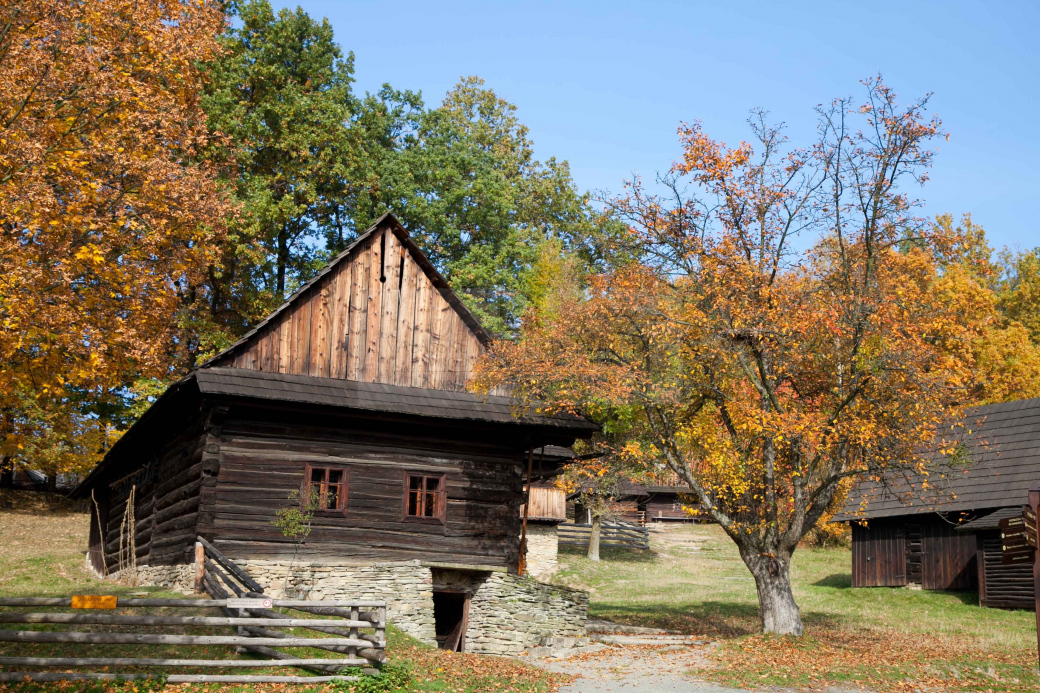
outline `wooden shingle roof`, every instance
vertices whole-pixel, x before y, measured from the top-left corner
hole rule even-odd
[[[884,483],[871,480],[863,480],[851,491],[841,512],[834,517],[834,522],[936,512],[980,511],[1024,505],[1031,484],[1040,480],[1040,397],[971,408],[966,413],[961,451],[954,461],[936,453],[931,455],[932,467],[927,478],[928,489],[920,490],[925,479],[916,474],[902,471],[890,473]]]
[[[484,396],[466,392],[439,390],[299,375],[272,373],[244,369],[212,367],[198,370],[193,374],[202,394],[303,403],[357,410],[445,419],[465,419],[490,423],[535,425],[563,429],[581,437],[598,430],[598,426],[580,417],[568,414],[540,414],[534,411],[519,410],[513,398],[502,396]]]

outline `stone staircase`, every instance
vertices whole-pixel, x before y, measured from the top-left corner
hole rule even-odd
[[[680,649],[691,646],[710,644],[708,640],[682,634],[678,632],[655,628],[632,626],[594,619],[589,619],[586,624],[587,637],[570,637],[550,636],[542,638],[538,646],[528,648],[526,652],[531,657],[554,659],[564,659],[580,654],[596,652],[612,646],[659,645],[666,649]]]

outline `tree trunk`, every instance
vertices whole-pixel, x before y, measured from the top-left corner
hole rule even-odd
[[[57,473],[51,473],[46,476],[47,491],[53,493],[57,491]]]
[[[602,523],[601,517],[597,516],[593,516],[589,542],[588,547],[588,558],[593,561],[600,561],[600,539]]]
[[[14,467],[13,460],[8,456],[3,456],[0,460],[0,488],[7,488],[9,489],[14,487]]]
[[[757,558],[749,567],[755,579],[760,607],[760,615],[763,633],[802,636],[803,626],[800,616],[800,612],[792,592],[789,577],[790,558],[775,558],[762,556]]]

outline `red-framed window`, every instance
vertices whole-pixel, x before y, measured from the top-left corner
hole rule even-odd
[[[403,516],[405,520],[415,521],[444,523],[446,514],[446,476],[442,474],[432,474],[425,472],[404,472]]]
[[[345,512],[347,507],[347,500],[349,489],[349,468],[343,467],[326,467],[307,464],[305,471],[305,484],[301,495],[307,504],[311,494],[317,494],[317,510],[327,512]]]

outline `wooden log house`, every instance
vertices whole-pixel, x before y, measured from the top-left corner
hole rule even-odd
[[[919,585],[924,589],[953,590],[978,590],[981,606],[1033,609],[1032,566],[1003,565],[997,524],[1002,517],[1020,516],[1031,484],[1040,479],[1040,399],[1029,399],[970,408],[963,424],[963,439],[953,460],[933,453],[927,491],[922,489],[923,479],[915,474],[894,473],[882,482],[866,480],[854,488],[834,521],[852,522],[852,585],[858,587]]]
[[[196,536],[202,536],[273,589],[350,597],[390,595],[390,618],[428,642],[459,624],[480,586],[495,577],[497,594],[506,588],[538,591],[537,585],[498,585],[518,568],[524,486],[530,450],[547,446],[567,447],[596,428],[580,417],[520,411],[504,391],[483,397],[465,390],[475,365],[491,339],[394,217],[386,214],[310,281],[236,343],[170,387],[124,435],[73,493],[75,497],[93,499],[88,559],[97,572],[111,574],[130,565],[127,547],[132,545],[138,571],[161,584],[176,584],[191,558]],[[299,547],[273,524],[277,511],[310,494],[318,496],[312,531]],[[558,456],[537,455],[534,479],[550,477],[563,460]],[[292,582],[284,565],[294,555],[304,564],[302,582]],[[485,636],[485,651],[497,651],[493,635],[474,633],[471,642]],[[455,637],[456,650],[467,640]],[[471,628],[478,614],[468,614]]]

